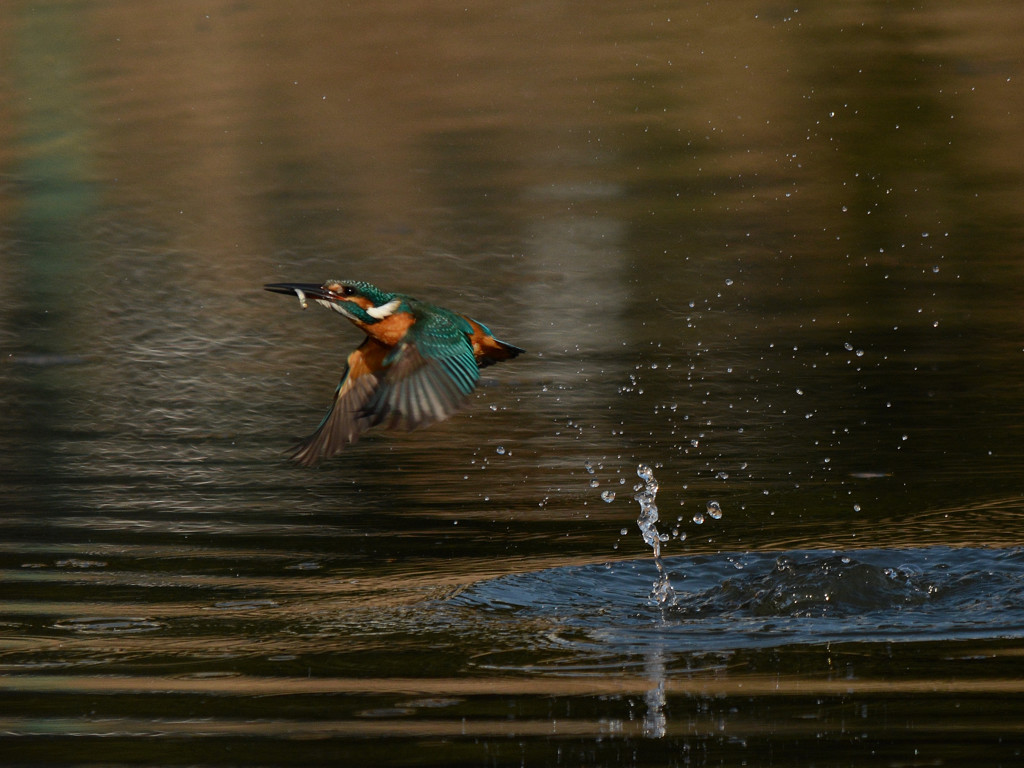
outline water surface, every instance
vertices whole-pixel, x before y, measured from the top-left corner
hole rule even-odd
[[[691,765],[1018,765],[1022,740],[1024,348],[1021,339],[1021,39],[1024,11],[1008,0],[911,6],[861,1],[798,9],[751,4],[536,4],[141,3],[89,1],[5,4],[0,14],[0,735],[9,763],[43,764]],[[530,354],[489,370],[466,412],[421,433],[371,433],[345,454],[309,471],[287,462],[288,446],[318,424],[358,333],[334,315],[261,290],[264,282],[366,279],[473,315]],[[662,604],[650,596],[657,569],[636,525],[638,464],[656,473],[662,554],[672,590]],[[693,522],[716,499],[724,516]]]

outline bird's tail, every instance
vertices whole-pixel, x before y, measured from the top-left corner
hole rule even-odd
[[[469,324],[472,330],[470,338],[477,364],[481,368],[510,359],[522,354],[525,350],[514,345],[496,339],[488,328],[481,323],[466,316],[462,316]]]
[[[526,351],[519,347],[497,339],[493,337],[490,337],[486,340],[490,343],[483,345],[483,355],[478,358],[478,364],[481,368],[499,362],[514,358]]]

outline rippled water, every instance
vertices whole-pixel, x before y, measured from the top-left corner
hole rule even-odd
[[[630,654],[640,655],[655,650],[677,656],[803,644],[1013,637],[1021,631],[1024,582],[1021,551],[933,547],[924,549],[855,550],[845,553],[815,550],[780,553],[732,553],[668,559],[665,564],[675,593],[667,606],[642,599],[657,571],[645,560],[551,569],[502,577],[474,585],[453,600],[496,621],[550,621],[552,629],[547,639],[563,653],[576,652],[578,663],[606,655],[618,666]]]
[[[305,3],[144,4],[88,1],[0,7],[0,755],[8,764],[371,765],[1018,765],[1021,759],[1024,546],[1024,348],[1021,341],[1021,9],[1012,2],[907,6],[862,1],[788,10],[751,4],[432,5]],[[488,369],[466,412],[419,433],[372,432],[343,455],[309,471],[288,463],[287,449],[320,421],[358,332],[332,314],[260,290],[264,282],[366,279],[473,315],[529,354]],[[637,528],[639,465],[657,479],[657,540]]]

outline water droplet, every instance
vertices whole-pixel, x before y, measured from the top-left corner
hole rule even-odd
[[[622,528],[620,531],[620,535],[624,536],[627,535],[628,535],[628,529],[626,528]]]
[[[704,513],[698,512],[694,514],[692,519],[695,524],[702,525],[705,521]]]
[[[601,493],[601,497],[604,502],[610,503],[614,500],[616,495],[614,491],[606,490]]]
[[[850,342],[845,342],[844,344],[844,348],[848,351],[853,351],[853,346]]]
[[[496,449],[496,453],[500,455],[504,455],[506,452],[505,446],[499,445]]]
[[[715,520],[721,519],[723,515],[719,502],[712,500],[708,501],[706,510],[708,515]]]
[[[600,483],[597,479],[592,479],[589,484],[591,488],[595,488],[599,487]]]
[[[637,473],[638,477],[639,477],[646,482],[650,482],[653,478],[653,471],[650,466],[644,464],[638,465]]]
[[[584,466],[588,474],[594,474],[595,471],[592,462],[588,460],[585,462]]]
[[[858,504],[854,504],[853,506],[853,510],[856,512],[860,512],[861,510],[861,506]]]

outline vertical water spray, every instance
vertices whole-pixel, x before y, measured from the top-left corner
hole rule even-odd
[[[667,540],[667,535],[660,534],[657,528],[658,512],[656,497],[658,490],[658,483],[650,466],[641,463],[637,470],[637,475],[643,482],[635,486],[636,494],[634,498],[639,504],[641,509],[637,520],[644,542],[652,548],[655,563],[658,570],[658,577],[653,586],[650,598],[657,606],[665,606],[675,595],[661,559],[661,542]]]

